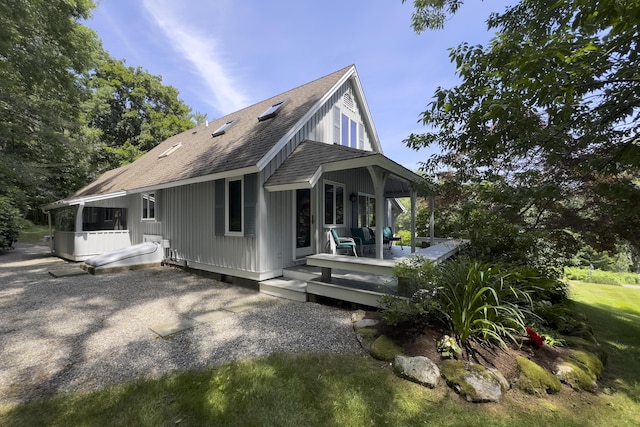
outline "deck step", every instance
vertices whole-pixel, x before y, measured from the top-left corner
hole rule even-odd
[[[304,280],[281,278],[276,278],[259,282],[260,292],[269,295],[283,298],[296,301],[303,302],[307,302],[307,296],[306,292],[307,284]]]
[[[306,282],[312,280],[316,280],[320,277],[321,273],[319,268],[303,265],[299,266],[296,266],[283,269],[283,277],[286,279],[293,279],[302,281]]]

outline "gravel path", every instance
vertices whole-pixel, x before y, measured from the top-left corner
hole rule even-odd
[[[349,311],[311,303],[299,303],[273,297],[172,268],[165,267],[95,276],[89,275],[55,278],[47,272],[69,268],[74,265],[48,255],[47,247],[18,244],[15,250],[0,255],[0,404],[26,401],[60,392],[96,390],[107,385],[144,377],[154,377],[173,371],[206,366],[279,352],[324,352],[364,354],[352,330]],[[164,339],[160,338],[149,329],[151,325],[180,320],[193,321],[193,328]],[[209,322],[198,322],[193,319],[204,313],[245,304],[249,309]]]

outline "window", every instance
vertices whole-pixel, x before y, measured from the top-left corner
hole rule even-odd
[[[258,117],[258,121],[263,121],[271,118],[275,116],[278,110],[281,108],[285,101],[281,101],[281,102],[274,104],[264,112]]]
[[[350,121],[349,117],[344,114],[342,114],[342,132],[341,130],[342,135],[341,144],[344,146],[349,146],[349,121]]]
[[[358,197],[358,227],[375,227],[375,210],[376,200],[373,196],[360,194]]]
[[[142,194],[142,220],[151,220],[155,219],[155,206],[156,202],[155,197],[155,193],[150,193],[146,194]]]
[[[180,142],[175,144],[168,149],[166,150],[157,157],[159,158],[163,158],[168,156],[174,152],[182,146],[182,143]]]
[[[341,145],[354,148],[363,148],[363,143],[359,145],[358,125],[355,121],[351,119],[346,115],[342,113],[341,118],[341,132],[340,130],[341,138]],[[362,134],[362,125],[360,125],[360,129]],[[362,135],[359,137],[362,138]]]
[[[345,204],[344,199],[345,196],[344,185],[335,183],[325,182],[324,185],[324,222],[325,226],[329,226],[344,225],[344,208]]]
[[[241,235],[243,231],[243,178],[237,179],[228,179],[226,192],[227,196],[226,203],[227,207],[226,212],[226,233],[232,235]]]
[[[230,120],[232,121],[229,121],[224,124],[215,131],[212,133],[212,137],[215,137],[224,134],[229,127],[236,121],[234,120]]]

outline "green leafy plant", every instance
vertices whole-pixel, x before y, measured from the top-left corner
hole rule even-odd
[[[640,274],[628,273],[619,273],[595,269],[572,267],[565,267],[565,277],[569,280],[575,280],[584,282],[618,286],[624,284],[640,284]]]
[[[398,279],[398,295],[410,297],[420,290],[429,290],[433,291],[434,287],[433,281],[435,265],[430,261],[419,255],[410,257],[394,266],[393,271],[394,276]]]
[[[502,346],[506,346],[506,339],[517,342],[517,337],[523,334],[525,326],[525,315],[518,305],[511,302],[506,301],[505,295],[514,295],[526,300],[527,296],[524,292],[509,286],[505,286],[504,276],[489,265],[463,259],[458,259],[442,265],[438,272],[436,280],[438,284],[436,297],[439,302],[438,311],[463,346],[473,337],[494,341]]]
[[[20,216],[19,212],[8,199],[4,197],[0,197],[0,250],[11,248],[12,246],[17,240],[20,230],[19,224]]]

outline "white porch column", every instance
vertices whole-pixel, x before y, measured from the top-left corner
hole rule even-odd
[[[410,225],[411,233],[411,253],[415,253],[416,249],[416,207],[417,191],[412,189],[410,197],[411,199],[411,227]]]
[[[371,176],[374,185],[376,200],[376,224],[375,231],[376,253],[376,259],[383,259],[383,252],[384,248],[383,239],[383,233],[385,213],[385,203],[384,188],[388,176],[388,172],[379,169],[371,166],[367,167]]]
[[[76,215],[75,228],[75,232],[82,232],[83,230],[83,213],[84,203],[79,203]]]

